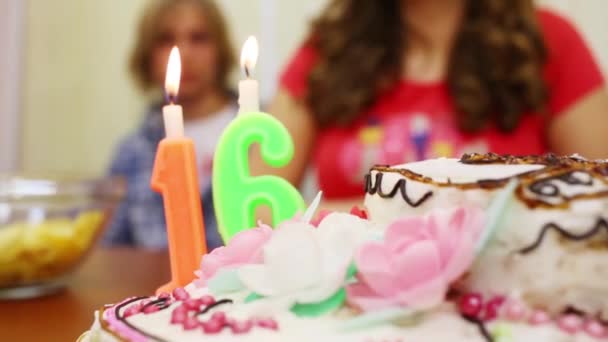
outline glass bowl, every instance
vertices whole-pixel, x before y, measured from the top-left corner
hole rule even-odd
[[[9,299],[30,298],[52,293],[58,291],[66,285],[67,278],[87,256],[108,223],[114,210],[124,195],[125,191],[125,182],[120,178],[86,179],[69,179],[7,175],[0,175],[0,299]]]

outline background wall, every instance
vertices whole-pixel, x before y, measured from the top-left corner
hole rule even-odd
[[[117,1],[102,1],[55,0],[51,1],[31,0],[27,3],[25,19],[27,23],[24,68],[23,107],[22,117],[23,123],[23,169],[31,170],[71,171],[77,173],[96,173],[102,171],[116,139],[133,126],[141,111],[142,101],[128,79],[125,63],[132,38],[132,29],[143,0]]]
[[[20,141],[19,131],[20,91],[21,69],[20,64],[23,21],[22,22],[23,8],[21,0],[2,0],[0,4],[0,46],[3,50],[0,54],[0,172],[16,169],[19,163]]]
[[[25,27],[21,123],[22,167],[27,170],[68,171],[93,174],[103,172],[116,141],[134,127],[142,115],[144,100],[135,90],[127,74],[125,65],[138,15],[146,0],[116,0],[94,1],[66,0],[28,0],[25,10]],[[304,35],[310,19],[328,0],[287,1],[271,0],[218,0],[224,9],[232,27],[234,47],[238,49],[249,34],[257,35],[261,44],[257,75],[261,83],[263,101],[269,99],[275,90],[275,80],[280,69]],[[584,34],[604,68],[608,72],[608,21],[604,18],[608,10],[608,0],[539,0],[541,4],[553,7],[571,17]]]
[[[608,1],[602,0],[535,0],[541,5],[553,9],[572,20],[587,41],[601,65],[605,75],[608,75]]]

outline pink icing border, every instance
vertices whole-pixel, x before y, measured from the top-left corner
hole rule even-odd
[[[140,334],[133,330],[118,319],[115,314],[115,308],[120,305],[131,300],[136,297],[130,297],[104,311],[104,315],[103,319],[107,322],[109,329],[123,337],[131,341],[136,342],[147,342],[148,338]]]

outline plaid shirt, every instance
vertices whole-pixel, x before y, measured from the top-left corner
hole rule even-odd
[[[125,178],[127,182],[127,195],[115,212],[110,226],[103,239],[104,245],[128,245],[149,248],[166,248],[168,244],[162,197],[150,188],[150,181],[158,143],[164,136],[164,126],[161,113],[160,106],[153,106],[136,132],[123,140],[116,149],[112,163],[109,170],[109,175],[118,175]],[[210,250],[223,244],[217,228],[210,185],[202,194],[202,202],[206,235],[207,245]]]

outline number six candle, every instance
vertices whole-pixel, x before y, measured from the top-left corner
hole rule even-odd
[[[151,187],[156,191],[162,194],[164,206],[170,258],[171,274],[171,282],[158,289],[158,292],[169,292],[175,288],[184,286],[193,281],[195,277],[194,272],[199,266],[201,256],[206,253],[205,237],[194,147],[192,140],[184,136],[182,107],[174,104],[178,91],[181,68],[179,50],[175,46],[171,51],[168,64],[165,85],[169,105],[163,106],[163,114],[166,136],[159,144],[156,156],[151,182]]]
[[[257,41],[251,36],[243,46],[241,57],[241,65],[245,71],[246,79],[239,82],[239,115],[227,126],[218,143],[214,158],[212,187],[215,209],[219,232],[226,243],[236,234],[255,225],[255,208],[260,205],[268,205],[272,211],[274,225],[292,217],[299,211],[305,209],[305,203],[297,189],[284,179],[276,176],[267,175],[251,177],[249,167],[249,153],[252,143],[259,143],[262,159],[272,167],[283,167],[292,159],[294,150],[293,142],[286,128],[273,116],[259,111],[258,96],[258,83],[250,77],[256,62],[258,51]]]

